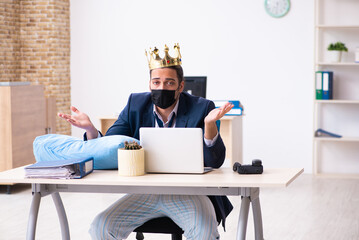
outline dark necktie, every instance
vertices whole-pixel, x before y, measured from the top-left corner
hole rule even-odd
[[[155,117],[156,120],[159,127],[164,127],[164,126],[163,122],[159,118],[156,113],[154,113]],[[175,116],[175,114],[173,114],[169,122],[168,127],[170,128],[172,127]]]

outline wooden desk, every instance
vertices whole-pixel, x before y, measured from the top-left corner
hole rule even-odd
[[[243,116],[224,116],[221,120],[220,133],[226,147],[226,160],[230,161],[230,167],[236,162],[243,163],[242,158],[243,158],[242,137],[242,122]],[[101,131],[104,135],[107,132],[108,128],[112,126],[117,119],[118,118],[112,117],[103,117],[99,119],[100,121]]]
[[[255,240],[263,240],[263,230],[261,212],[259,198],[259,189],[265,187],[286,187],[302,173],[304,169],[265,169],[264,173],[260,175],[239,175],[228,168],[220,169],[204,174],[147,174],[143,176],[133,177],[122,177],[118,175],[116,170],[98,170],[94,172],[82,179],[71,179],[67,180],[59,179],[28,179],[24,177],[24,169],[21,167],[0,173],[0,182],[23,183],[31,183],[33,194],[28,224],[27,239],[35,239],[36,224],[41,197],[51,194],[57,210],[61,227],[62,239],[70,239],[69,228],[65,211],[59,192],[75,192],[120,193],[165,194],[206,195],[229,195],[242,196],[241,209],[239,215],[237,235],[236,239],[244,240],[246,235],[249,207],[252,204],[255,235]]]

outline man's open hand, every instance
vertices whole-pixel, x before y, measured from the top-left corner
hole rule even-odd
[[[206,122],[204,123],[214,123],[218,120],[220,119],[233,108],[234,105],[228,102],[227,103],[220,107],[221,108],[216,108],[209,112],[204,121]]]
[[[91,121],[87,114],[84,113],[78,110],[76,107],[72,106],[71,105],[71,110],[76,114],[72,115],[62,113],[58,113],[58,115],[59,117],[64,119],[72,125],[76,127],[78,127],[87,131],[92,131],[95,129],[97,133],[97,131]]]

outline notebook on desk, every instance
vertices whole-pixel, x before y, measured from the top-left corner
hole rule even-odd
[[[146,172],[151,173],[202,173],[210,171],[212,168],[204,168],[203,143],[203,132],[201,128],[140,128],[140,141],[145,153],[145,162]]]

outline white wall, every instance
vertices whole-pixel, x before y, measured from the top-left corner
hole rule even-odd
[[[185,75],[204,75],[208,76],[207,99],[239,99],[245,108],[243,145],[244,149],[244,162],[248,163],[254,158],[262,159],[265,167],[304,167],[307,172],[312,171],[313,89],[314,3],[310,1],[293,1],[289,14],[283,18],[275,19],[266,14],[263,0],[250,1],[238,0],[215,1],[201,0],[192,1],[140,0],[125,1],[107,0],[71,0],[71,70],[72,104],[90,115],[95,125],[99,127],[98,117],[111,116],[120,112],[125,105],[130,92],[147,91],[149,78],[147,63],[144,53],[145,49],[155,46],[161,48],[166,43],[172,47],[173,43],[180,42]],[[81,137],[82,131],[73,128],[73,135]]]

